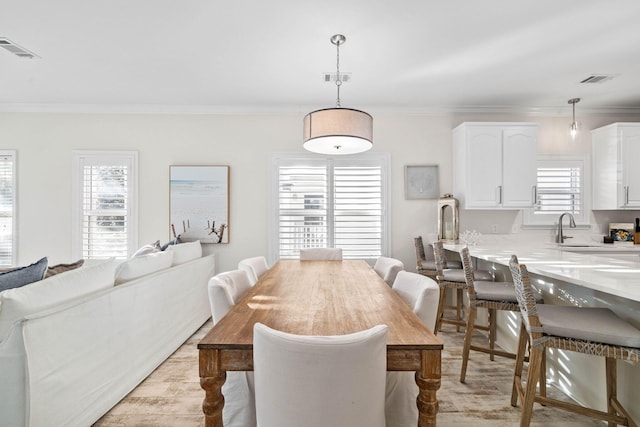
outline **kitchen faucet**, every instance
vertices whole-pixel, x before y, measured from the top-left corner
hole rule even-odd
[[[570,219],[569,227],[572,228],[576,228],[576,224],[574,218],[572,214],[568,212],[565,212],[560,215],[558,225],[558,233],[556,237],[556,243],[564,243],[564,239],[571,238],[573,237],[569,236],[564,236],[563,233],[563,226],[562,228],[563,216],[568,215]]]

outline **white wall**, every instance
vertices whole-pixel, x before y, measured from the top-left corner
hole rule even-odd
[[[88,114],[55,113],[0,113],[0,149],[16,149],[18,153],[18,265],[24,265],[46,255],[52,263],[71,262],[71,151],[76,149],[91,150],[137,150],[139,154],[139,244],[169,240],[169,166],[173,164],[222,164],[231,166],[230,244],[215,246],[219,272],[234,268],[241,258],[267,253],[267,172],[268,153],[301,151],[302,114],[254,115]],[[390,152],[392,164],[392,256],[402,259],[408,269],[413,269],[415,262],[412,237],[419,235],[432,239],[436,232],[436,200],[422,201],[404,199],[404,166],[408,164],[438,164],[440,172],[440,193],[452,192],[451,130],[463,121],[532,121],[540,123],[539,154],[590,153],[590,129],[618,121],[640,121],[640,117],[606,116],[582,118],[582,132],[575,142],[568,137],[569,117],[536,117],[476,114],[454,115],[379,113],[372,111],[374,118],[374,151]],[[467,211],[461,215],[461,229],[475,229],[482,233],[489,233],[489,224],[500,221],[499,233],[510,233],[519,220],[517,213],[482,213]]]

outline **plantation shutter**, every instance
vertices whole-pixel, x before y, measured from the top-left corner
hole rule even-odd
[[[385,169],[383,165],[386,158],[352,158],[346,159],[291,157],[278,158],[275,170],[277,185],[277,259],[298,259],[300,248],[333,247],[342,248],[344,259],[362,259],[373,260],[381,256],[387,243],[384,209]]]
[[[297,259],[301,248],[324,247],[329,247],[328,209],[327,204],[328,174],[326,165],[298,166],[291,166],[281,166],[278,173],[279,189],[278,205],[279,209],[279,248],[280,258],[287,259]]]
[[[15,246],[14,241],[15,194],[15,153],[0,152],[0,266],[7,267],[14,265],[14,259],[15,255],[14,250]]]
[[[122,259],[127,258],[135,249],[136,236],[135,197],[136,182],[135,169],[137,154],[128,152],[118,155],[107,152],[84,152],[77,155],[78,172],[80,181],[77,190],[79,198],[77,202],[80,216],[77,220],[79,229],[79,245],[76,250],[83,259],[115,257]]]
[[[581,197],[581,167],[539,167],[537,170],[537,204],[535,209],[536,213],[540,213],[558,215],[564,212],[569,212],[575,215],[580,214],[582,202]]]
[[[382,234],[382,171],[380,166],[364,167],[345,167],[334,167],[334,193],[335,197],[334,210],[334,225],[335,247],[343,248],[343,257],[349,259],[373,259],[381,256]]]

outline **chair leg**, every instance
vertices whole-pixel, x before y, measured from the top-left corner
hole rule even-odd
[[[541,366],[539,376],[540,374],[539,383],[539,395],[543,397],[546,397],[546,354],[547,352],[545,347],[542,351],[542,354],[540,366]],[[541,405],[545,406],[544,404]]]
[[[490,356],[490,360],[494,362],[494,354],[493,352],[495,348],[497,318],[496,317],[496,309],[492,308],[489,308],[488,311],[489,335],[489,347],[491,351]]]
[[[606,378],[607,400],[607,410],[609,414],[614,415],[617,413],[616,410],[612,404],[613,401],[617,400],[617,379],[616,364],[616,360],[613,358],[605,357],[606,371]],[[610,427],[615,427],[617,423],[609,422],[608,425]]]
[[[534,347],[532,347],[530,351],[530,358],[523,401],[521,407],[521,418],[520,427],[529,427],[532,415],[534,401],[536,396],[536,390],[539,379],[540,372],[544,349],[541,350]]]
[[[434,334],[436,334],[440,331],[442,322],[442,318],[444,310],[445,301],[446,295],[446,288],[442,287],[440,287],[440,291],[438,307],[437,312],[436,323],[434,329]]]
[[[463,290],[462,288],[458,288],[457,290],[456,288],[456,320],[460,322],[462,321],[463,317],[462,313],[463,303]],[[456,332],[460,332],[460,324],[456,325]]]
[[[514,376],[512,385],[511,404],[513,406],[517,406],[519,394],[522,390],[522,373],[524,365],[525,354],[528,340],[528,334],[524,325],[525,324],[521,324],[518,342],[516,357]]]
[[[465,382],[466,373],[470,350],[472,337],[477,310],[474,306],[470,306],[469,311],[467,317],[465,336],[463,348],[462,359],[462,363],[460,377],[460,382],[463,383]]]

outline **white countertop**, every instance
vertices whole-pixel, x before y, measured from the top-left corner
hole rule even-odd
[[[593,243],[592,242],[586,243],[579,243],[567,242],[562,244],[550,243],[546,244],[544,248],[550,249],[554,249],[566,251],[577,251],[587,253],[591,252],[596,253],[640,253],[640,245],[615,244]]]
[[[520,263],[525,264],[530,272],[546,277],[580,285],[584,287],[635,301],[640,302],[640,263],[581,253],[575,253],[557,249],[529,246],[522,244],[513,244],[508,247],[504,245],[491,245],[469,246],[469,252],[472,257],[507,266],[512,255],[517,255]],[[449,245],[443,246],[448,250],[459,252],[465,245]],[[617,249],[611,246],[611,250]]]

